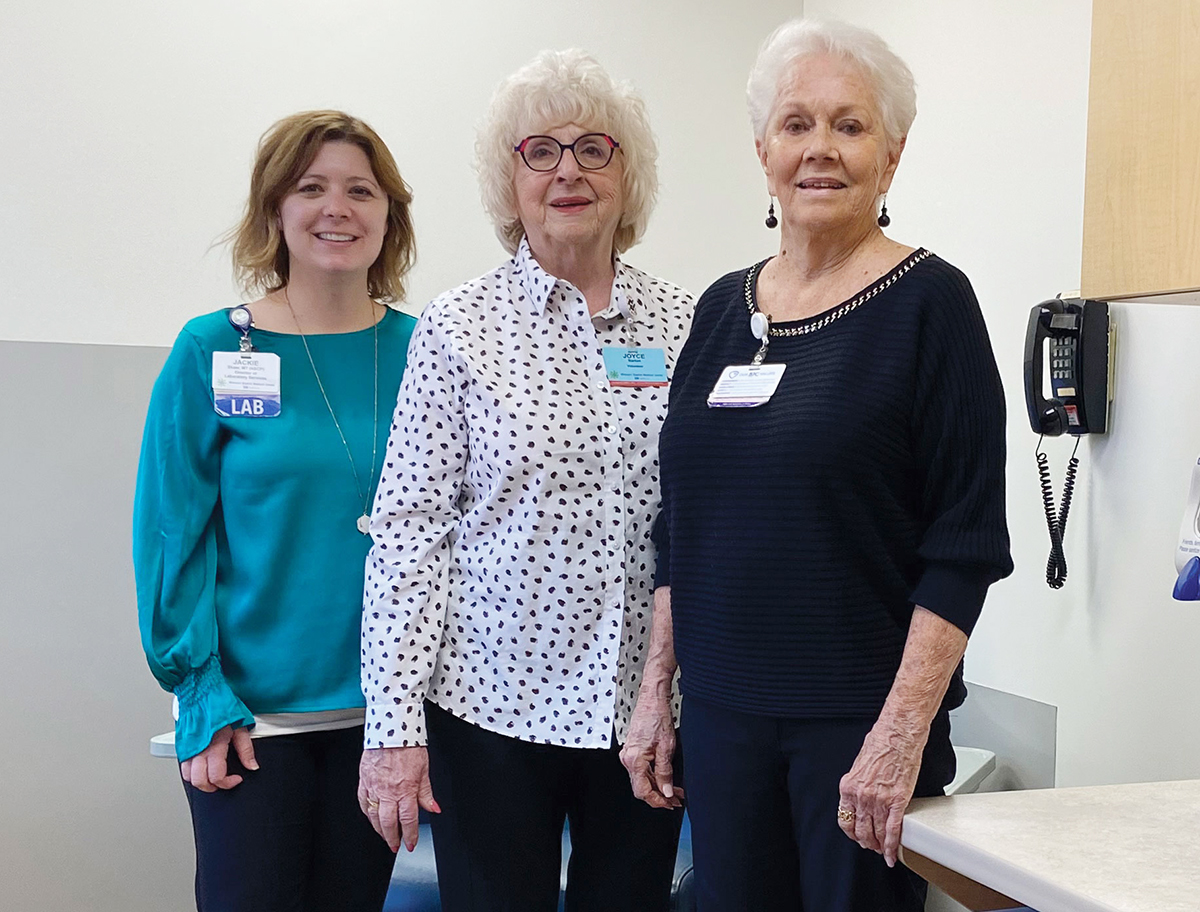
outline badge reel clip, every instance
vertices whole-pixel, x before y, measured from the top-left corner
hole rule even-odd
[[[1177,600],[1186,601],[1200,601],[1200,459],[1198,459],[1193,470],[1188,498],[1180,529],[1179,540],[1175,557],[1175,567],[1178,573],[1172,596]]]
[[[750,321],[750,328],[753,336],[761,342],[760,348],[753,358],[751,363],[754,367],[762,364],[768,349],[769,344],[770,316],[756,310],[752,315]]]
[[[239,352],[245,353],[254,351],[249,332],[253,325],[252,315],[247,307],[242,304],[231,309],[228,315],[229,322],[241,335],[239,342]]]

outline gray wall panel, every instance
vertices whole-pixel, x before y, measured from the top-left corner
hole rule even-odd
[[[0,342],[0,429],[0,687],[5,695],[0,707],[0,907],[13,910],[156,912],[191,909],[193,858],[186,802],[173,763],[149,757],[147,738],[170,727],[170,699],[150,677],[138,641],[130,551],[131,500],[142,424],[149,391],[167,352],[163,348]]]
[[[952,740],[957,745],[978,747],[993,751],[997,760],[996,770],[980,785],[979,792],[1053,788],[1056,784],[1057,730],[1058,707],[968,681],[968,698],[960,708],[951,712]]]

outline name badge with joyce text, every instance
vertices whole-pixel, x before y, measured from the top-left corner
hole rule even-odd
[[[280,360],[277,354],[253,351],[249,352],[213,352],[212,383],[215,411],[223,417],[269,418],[279,416],[281,408],[280,381]]]
[[[605,347],[602,352],[606,374],[612,387],[659,387],[669,385],[664,349],[660,348]]]
[[[756,407],[768,401],[776,390],[786,367],[786,364],[763,364],[761,365],[732,365],[725,368],[708,396],[707,403],[709,407]]]

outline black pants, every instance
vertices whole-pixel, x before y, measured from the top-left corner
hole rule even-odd
[[[627,774],[618,759],[619,749],[583,749],[535,744],[487,731],[426,703],[432,788],[443,813],[431,816],[443,912],[554,912],[559,904],[563,818],[569,821],[571,844],[565,909],[569,912],[668,912],[682,812],[653,809],[633,797]]]
[[[843,834],[836,821],[840,779],[850,769],[874,720],[839,719],[829,720],[775,719],[728,710],[684,697],[681,731],[687,763],[685,782],[691,826],[697,912],[922,912],[927,888],[924,881],[901,864],[888,868],[881,855],[862,848]],[[954,754],[949,742],[949,719],[942,713],[935,721],[916,786],[915,797],[940,795],[954,773]]]
[[[184,783],[192,814],[197,856],[196,897],[199,912],[298,912],[379,912],[384,902],[395,857],[360,810],[356,797],[363,733],[362,727],[260,738],[253,741],[259,771],[246,771],[230,748],[229,771],[244,776],[243,783],[229,790],[206,793]]]

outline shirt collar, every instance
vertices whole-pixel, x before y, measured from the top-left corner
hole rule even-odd
[[[523,236],[513,259],[515,271],[519,282],[530,302],[535,313],[539,316],[543,315],[551,292],[556,282],[556,278],[545,272],[532,254],[527,238]]]
[[[519,247],[513,258],[516,275],[537,316],[543,315],[555,284],[561,281],[544,270],[533,255],[526,237],[522,237]],[[625,319],[630,319],[629,288],[629,270],[617,256],[614,260],[615,274],[612,295],[608,306],[592,317],[614,319],[618,314]]]

